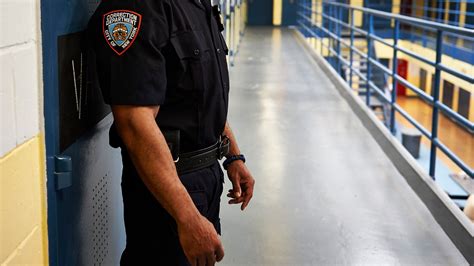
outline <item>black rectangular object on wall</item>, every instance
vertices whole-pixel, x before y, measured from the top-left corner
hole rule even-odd
[[[426,92],[426,83],[427,75],[427,71],[422,68],[420,68],[419,77],[419,88],[424,91]]]
[[[433,98],[434,97],[435,83],[435,75],[431,75],[431,89],[430,94]]]
[[[107,115],[110,113],[110,108],[104,104],[96,76],[93,54],[87,48],[85,41],[85,32],[78,32],[58,37],[58,55],[59,87],[59,112],[60,150],[62,152],[72,144],[88,130],[93,127]]]
[[[471,93],[468,91],[462,88],[459,88],[458,110],[458,113],[467,119],[469,119],[470,106],[471,98]]]
[[[454,89],[454,85],[450,82],[446,80],[444,80],[443,83],[443,88],[442,103],[451,108],[453,107],[453,101]]]

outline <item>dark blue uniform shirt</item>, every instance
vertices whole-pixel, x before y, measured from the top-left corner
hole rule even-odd
[[[221,32],[223,28],[217,8],[212,8],[209,0],[103,0],[89,23],[89,32],[95,54],[100,86],[106,103],[112,105],[161,106],[156,122],[162,130],[179,130],[181,137],[181,151],[185,152],[200,149],[214,144],[222,133],[225,125],[228,107],[229,77],[226,59],[228,50]]]

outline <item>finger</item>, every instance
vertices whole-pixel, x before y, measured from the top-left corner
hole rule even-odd
[[[234,190],[231,189],[227,195],[229,197],[233,198],[237,198],[241,197],[243,192],[240,193],[240,195],[237,195],[236,191],[235,193]]]
[[[206,256],[200,255],[197,259],[197,265],[200,266],[206,266]]]
[[[244,211],[246,207],[247,207],[251,200],[252,196],[253,195],[247,195],[245,198],[241,207],[241,210]]]
[[[191,266],[197,266],[198,264],[197,259],[195,258],[189,259],[188,257],[188,261]]]
[[[243,202],[244,202],[244,198],[242,197],[239,198],[230,200],[228,203],[231,204],[239,204]]]
[[[216,261],[219,262],[224,258],[224,249],[222,243],[220,243],[217,249],[215,255],[216,257]]]
[[[241,195],[240,178],[233,178],[232,181],[233,189],[232,189],[234,194],[236,197],[240,197]]]
[[[216,262],[216,258],[215,254],[211,253],[209,254],[208,254],[207,258],[207,262],[206,266],[214,266]]]
[[[245,194],[244,192],[244,201],[241,207],[242,212],[247,207],[251,200],[253,196],[253,188],[250,187],[246,192]]]

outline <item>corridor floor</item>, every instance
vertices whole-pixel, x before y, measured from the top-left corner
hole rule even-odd
[[[229,121],[237,137],[241,149],[248,159],[247,164],[256,179],[256,188],[254,198],[248,209],[242,213],[237,206],[229,206],[223,196],[222,213],[223,242],[226,254],[222,265],[428,265],[467,265],[466,261],[390,161],[325,75],[305,52],[289,29],[273,28],[248,28],[231,74],[231,95]],[[226,181],[226,190],[231,187],[230,181]]]

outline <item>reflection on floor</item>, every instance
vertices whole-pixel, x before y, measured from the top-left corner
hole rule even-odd
[[[391,265],[467,265],[466,261],[390,161],[325,75],[311,60],[289,30],[278,28],[249,28],[244,38],[239,55],[232,70],[229,121],[235,132],[242,150],[248,159],[247,165],[253,173],[257,182],[254,198],[249,209],[242,213],[237,206],[230,206],[223,202],[222,217],[223,238],[226,254],[223,265],[350,265],[354,264]],[[226,182],[226,190],[231,187],[230,182]]]

